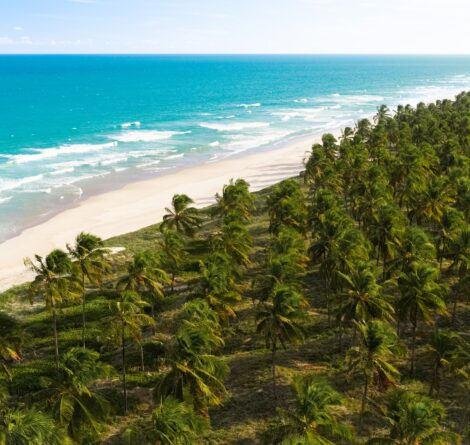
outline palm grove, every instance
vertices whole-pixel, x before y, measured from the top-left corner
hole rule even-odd
[[[328,444],[366,443],[417,444],[458,444],[470,440],[466,426],[470,412],[470,349],[467,341],[470,246],[470,94],[461,93],[455,101],[445,100],[428,105],[400,106],[392,117],[386,106],[381,106],[372,122],[364,118],[353,128],[345,128],[338,139],[328,133],[312,148],[300,178],[286,180],[253,196],[245,180],[230,181],[210,208],[196,211],[187,195],[175,195],[161,224],[106,242],[86,232],[78,235],[73,246],[25,261],[36,277],[26,290],[22,288],[5,293],[0,326],[1,393],[0,404],[0,444],[176,444],[209,443]],[[25,296],[34,304],[31,310],[6,310],[21,302]],[[128,248],[119,253],[111,246],[122,244]]]

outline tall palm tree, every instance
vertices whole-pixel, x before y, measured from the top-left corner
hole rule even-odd
[[[238,179],[234,182],[232,178],[229,183],[223,187],[222,195],[216,194],[217,206],[217,213],[220,213],[225,216],[229,214],[233,214],[237,215],[237,218],[244,222],[248,222],[254,209],[254,197],[249,191],[249,184],[243,179]]]
[[[443,299],[443,287],[437,281],[439,273],[436,268],[426,263],[417,262],[412,265],[410,270],[406,273],[402,273],[398,280],[401,296],[397,304],[397,309],[400,319],[409,321],[412,326],[411,365],[411,374],[414,375],[415,371],[415,361],[416,339],[418,324],[421,319],[428,325],[433,324],[433,314],[443,315],[447,315],[446,303]]]
[[[24,336],[16,319],[9,315],[3,312],[0,312],[0,368],[9,378],[11,375],[8,365],[8,361],[12,360],[17,361],[21,360],[21,347],[23,342]]]
[[[110,301],[110,314],[106,319],[106,323],[110,326],[112,338],[121,350],[122,381],[124,401],[124,413],[126,414],[128,409],[127,376],[127,339],[130,338],[140,345],[141,353],[142,366],[143,364],[142,333],[142,328],[146,326],[152,326],[155,320],[143,313],[143,308],[148,304],[140,298],[136,292],[130,291],[121,291],[117,300]]]
[[[171,292],[173,292],[176,280],[176,276],[180,273],[187,255],[184,249],[185,247],[185,243],[181,234],[175,230],[167,229],[162,231],[162,236],[157,245],[160,256],[161,267],[171,276]]]
[[[58,378],[48,380],[46,392],[49,402],[52,406],[52,413],[59,425],[64,428],[73,439],[80,443],[98,435],[101,429],[99,423],[105,419],[109,410],[109,403],[92,389],[92,385],[99,379],[109,376],[111,372],[111,367],[100,362],[98,353],[84,348],[72,348],[63,355],[60,362]]]
[[[107,249],[104,246],[102,239],[94,235],[83,232],[76,237],[74,246],[67,245],[68,252],[77,268],[82,290],[82,346],[86,348],[86,296],[85,281],[87,280],[92,284],[101,284],[103,277],[110,270],[110,266],[105,254]]]
[[[79,293],[79,285],[77,280],[73,273],[72,263],[68,255],[63,250],[55,249],[44,258],[38,255],[35,256],[35,261],[30,260],[29,258],[25,260],[25,265],[36,275],[29,287],[29,292],[31,300],[39,293],[44,300],[47,308],[50,312],[52,316],[54,336],[54,347],[56,368],[59,368],[59,349],[57,325],[57,310],[61,303],[67,299],[76,297]]]
[[[293,381],[293,388],[296,398],[296,404],[293,409],[285,410],[280,410],[281,414],[280,424],[271,432],[275,443],[280,443],[284,445],[305,445],[309,444],[322,445],[335,445],[337,438],[343,443],[353,443],[353,429],[348,425],[339,421],[333,408],[342,404],[342,398],[339,393],[335,391],[327,381],[319,379],[310,375],[305,376],[296,376]]]
[[[172,199],[172,208],[167,208],[165,209],[167,213],[163,216],[163,221],[160,226],[160,230],[173,229],[187,236],[193,237],[195,233],[196,228],[200,227],[202,220],[197,208],[189,206],[194,203],[191,198],[184,194],[175,194]]]
[[[57,427],[53,419],[44,413],[33,408],[22,409],[15,408],[0,410],[0,445],[73,445],[73,442],[61,428]]]
[[[346,321],[355,321],[360,322],[369,320],[375,318],[389,321],[393,320],[394,309],[387,299],[387,296],[382,293],[382,286],[377,283],[376,278],[376,272],[370,264],[362,262],[354,268],[350,274],[339,273],[345,281],[346,286],[346,290],[341,297],[345,300],[342,306],[342,312],[338,315]]]
[[[417,445],[421,444],[438,445],[457,445],[461,443],[461,439],[459,435],[446,429],[442,424],[445,419],[445,411],[443,406],[439,403],[427,397],[409,392],[405,390],[395,390],[389,395],[385,418],[391,426],[387,437],[378,437],[368,440],[367,445]]]
[[[271,360],[273,392],[276,398],[276,355],[279,344],[283,347],[288,343],[295,343],[303,338],[303,330],[298,321],[303,317],[305,308],[309,305],[302,294],[295,289],[286,286],[278,285],[273,290],[269,300],[260,303],[260,307],[256,316],[257,328],[257,333],[263,336],[267,346],[271,351]]]
[[[207,407],[220,405],[227,394],[224,382],[229,370],[227,364],[214,354],[224,343],[217,313],[211,309],[206,301],[197,299],[186,304],[184,308],[184,320],[177,333],[174,342],[169,348],[164,360],[169,368],[168,372],[163,374],[156,388],[157,397],[164,398],[171,395],[182,401],[192,404],[197,412],[207,417]]]
[[[237,288],[233,263],[227,254],[220,252],[213,252],[205,261],[200,263],[201,274],[201,278],[199,286],[199,293],[219,315],[224,323],[227,323],[228,318],[237,316],[233,305],[241,300],[241,296]]]
[[[440,391],[443,371],[447,370],[456,375],[460,374],[465,375],[463,368],[470,360],[468,348],[459,334],[455,332],[443,329],[435,328],[431,335],[427,346],[429,358],[432,364],[433,372],[429,390],[429,395],[433,397],[434,393],[438,398]]]
[[[396,334],[389,325],[378,320],[373,320],[366,322],[356,323],[358,329],[360,333],[360,346],[355,346],[350,349],[347,354],[347,358],[350,370],[358,370],[363,374],[364,384],[361,407],[361,422],[367,403],[368,394],[371,386],[374,385],[383,390],[390,385],[395,383],[400,374],[395,366],[389,361],[395,356],[399,356],[402,350],[398,343]]]
[[[147,250],[136,254],[128,265],[126,274],[117,280],[116,289],[120,291],[125,291],[138,292],[142,294],[147,293],[150,298],[150,307],[153,320],[154,318],[155,303],[164,299],[164,284],[170,284],[171,281],[167,274],[160,266],[158,257],[151,250]]]

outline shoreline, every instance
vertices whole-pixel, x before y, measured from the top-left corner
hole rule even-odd
[[[23,260],[36,254],[43,256],[55,248],[64,248],[66,244],[72,242],[80,231],[90,232],[105,239],[135,231],[160,221],[164,213],[164,208],[170,204],[172,196],[177,193],[185,193],[193,199],[197,208],[205,207],[215,202],[215,196],[230,179],[243,178],[249,182],[251,191],[256,191],[299,173],[303,168],[303,161],[312,144],[321,138],[323,132],[302,137],[275,148],[258,150],[251,154],[188,167],[149,179],[129,183],[117,189],[90,196],[73,207],[67,208],[56,214],[46,221],[25,229],[18,235],[0,244],[0,291],[4,291],[14,286],[29,281],[33,275],[24,267]],[[338,130],[332,131],[335,135]]]

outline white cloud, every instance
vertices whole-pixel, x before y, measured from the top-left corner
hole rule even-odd
[[[20,26],[15,26],[13,29],[18,32],[22,31],[24,29]]]
[[[14,43],[12,39],[8,37],[2,36],[0,36],[0,45],[9,45]]]

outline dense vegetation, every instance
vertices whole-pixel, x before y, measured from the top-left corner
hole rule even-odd
[[[470,94],[460,94],[455,101],[444,100],[428,105],[399,107],[392,117],[385,105],[379,108],[373,124],[364,118],[353,128],[345,128],[338,140],[329,133],[313,146],[302,175],[252,195],[244,179],[229,182],[210,208],[196,211],[187,195],[175,195],[162,224],[104,242],[91,234],[81,233],[72,246],[26,261],[37,277],[31,284],[2,294],[0,318],[0,445],[109,444],[200,444],[204,443],[329,444],[447,444],[470,443],[467,425],[470,412],[470,306],[468,301],[470,280]]]

